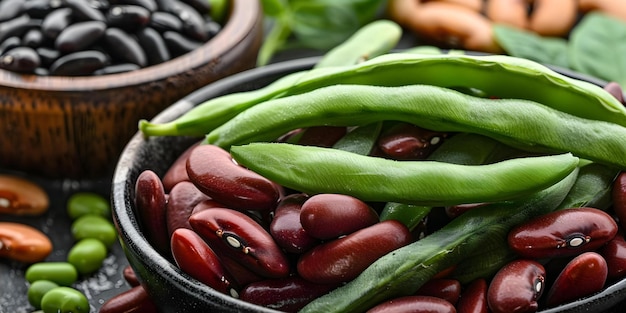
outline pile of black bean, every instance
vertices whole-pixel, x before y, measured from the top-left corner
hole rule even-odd
[[[221,30],[222,26],[211,18],[211,6],[208,0],[0,0],[0,68],[21,73],[31,73],[44,76],[84,76],[109,74],[129,71],[161,63],[177,57],[195,49],[209,40]]]

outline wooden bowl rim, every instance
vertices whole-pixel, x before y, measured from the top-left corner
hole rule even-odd
[[[260,3],[256,1],[244,0],[231,0],[229,6],[229,13],[227,21],[221,31],[214,37],[195,50],[163,63],[124,73],[96,76],[43,76],[28,74],[22,74],[0,69],[0,86],[23,89],[50,91],[91,91],[139,85],[166,79],[189,70],[205,66],[209,66],[213,63],[219,63],[221,58],[230,52],[233,47],[244,40],[258,24],[261,11]]]

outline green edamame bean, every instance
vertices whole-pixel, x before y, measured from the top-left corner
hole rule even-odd
[[[67,260],[69,263],[73,265],[80,274],[89,274],[99,269],[107,255],[107,249],[103,242],[99,240],[91,238],[87,238],[79,241],[72,247],[68,253]]]
[[[76,219],[81,216],[89,214],[99,215],[108,218],[111,214],[110,204],[108,200],[99,194],[90,192],[79,192],[70,196],[67,202],[67,212],[71,219]]]
[[[27,297],[30,304],[37,309],[41,309],[41,302],[44,295],[49,291],[60,286],[52,281],[46,280],[37,280],[32,283],[29,287],[27,293]]]
[[[413,294],[426,282],[439,272],[462,261],[464,257],[480,249],[487,239],[495,235],[501,236],[506,234],[510,228],[533,217],[550,212],[562,201],[576,179],[578,169],[556,184],[533,195],[512,201],[492,203],[469,211],[453,220],[439,230],[415,242],[386,255],[376,261],[352,281],[311,302],[298,312],[300,313],[319,312],[362,312],[385,300],[405,295]]]
[[[578,158],[568,154],[513,159],[487,165],[470,166],[431,161],[407,161],[399,162],[387,159],[360,155],[335,149],[279,143],[254,143],[243,146],[232,146],[231,155],[238,163],[283,186],[309,194],[328,193],[337,193],[350,195],[365,201],[378,201],[440,206],[468,203],[491,202],[523,196],[547,187],[559,181],[576,169],[579,162]]]
[[[57,287],[47,292],[43,297],[41,303],[41,307],[44,313],[89,313],[90,307],[88,300],[84,294],[74,288],[66,287]]]
[[[139,127],[145,136],[160,135],[204,135],[236,115],[258,104],[273,98],[305,93],[322,87],[343,84],[353,84],[387,86],[395,86],[423,84],[455,88],[465,87],[479,89],[494,97],[531,100],[567,113],[581,117],[612,122],[626,127],[626,108],[606,91],[599,87],[589,83],[569,78],[532,61],[508,56],[483,56],[391,53],[350,67],[340,67],[320,68],[309,71],[295,84],[278,84],[253,91],[233,94],[215,98],[204,102],[174,121],[162,124],[154,124],[141,120]]]
[[[323,125],[340,126],[363,125],[382,120],[396,120],[411,123],[430,130],[446,132],[470,132],[490,137],[507,144],[535,149],[539,148],[559,153],[570,152],[579,157],[626,170],[626,158],[616,157],[626,155],[626,127],[608,122],[583,119],[527,100],[511,99],[493,100],[473,97],[446,88],[424,85],[414,85],[398,87],[384,87],[353,85],[336,85],[322,88],[305,94],[271,100],[243,112],[206,136],[206,142],[223,147],[257,141],[269,141],[295,128]]]
[[[103,242],[107,247],[111,247],[117,239],[117,232],[112,222],[102,216],[89,214],[90,215],[84,215],[78,218],[72,223],[71,230],[73,237],[77,241],[82,239],[89,238],[97,239]]]
[[[75,282],[78,277],[78,273],[75,267],[71,264],[67,262],[40,262],[32,265],[26,270],[25,275],[26,280],[30,283],[40,280],[49,280],[61,286],[69,286]]]

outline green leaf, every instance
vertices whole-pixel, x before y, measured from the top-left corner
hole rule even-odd
[[[626,23],[615,18],[599,13],[588,13],[571,33],[569,55],[572,69],[587,74],[609,81],[614,81],[620,84],[622,87],[626,87],[626,60],[623,55],[626,55]]]
[[[555,37],[543,37],[533,32],[523,30],[509,26],[498,24],[493,25],[494,36],[497,42],[509,55],[529,59],[538,62],[562,67],[569,68],[568,55],[568,44],[566,39]]]
[[[323,50],[327,50],[341,43],[359,29],[360,25],[357,13],[349,7],[340,2],[334,3],[326,3],[323,1],[309,1],[307,2],[299,2],[292,5],[293,32],[299,42],[306,47]]]
[[[263,9],[263,12],[265,16],[275,17],[285,13],[289,8],[287,3],[286,0],[261,0],[261,4]]]

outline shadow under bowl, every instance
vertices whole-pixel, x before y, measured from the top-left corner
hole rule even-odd
[[[218,292],[194,279],[182,271],[173,263],[158,253],[144,237],[134,209],[134,183],[141,172],[149,168],[161,177],[181,153],[200,139],[191,137],[153,137],[146,139],[138,132],[127,145],[120,158],[113,178],[112,191],[112,201],[114,218],[124,250],[129,262],[152,298],[163,312],[178,312],[182,313],[205,311],[228,312],[251,312],[268,313],[277,311],[248,303]],[[281,77],[294,72],[310,69],[320,58],[312,57],[282,62],[246,71],[221,80],[205,87],[189,95],[157,115],[152,121],[158,123],[172,121],[198,104],[212,98],[232,93],[257,89],[266,85]],[[541,311],[542,313],[591,312],[621,312],[626,306],[622,302],[626,301],[626,278],[611,285],[595,295],[557,307]],[[565,75],[590,82],[599,86],[604,86],[606,82],[563,69],[552,68]]]
[[[255,67],[258,51],[263,39],[262,10],[258,0],[231,0],[226,21],[221,31],[213,38],[194,51],[160,64],[129,72],[109,75],[72,77],[24,75],[0,69],[0,167],[42,176],[76,178],[93,178],[112,173],[119,154],[137,129],[137,122],[141,119],[150,119],[168,106],[197,89],[222,78]]]

